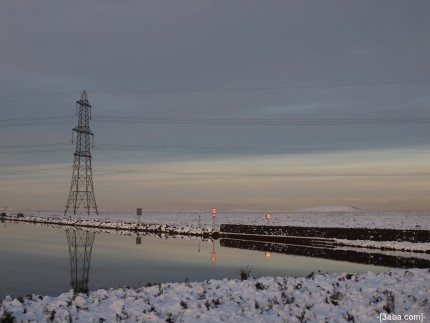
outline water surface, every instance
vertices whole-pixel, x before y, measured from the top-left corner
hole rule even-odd
[[[221,247],[219,241],[202,241],[196,238],[174,238],[164,239],[156,237],[138,237],[107,233],[98,233],[18,223],[2,222],[0,226],[0,297],[26,295],[32,293],[55,296],[70,289],[80,283],[87,284],[90,290],[101,288],[116,288],[124,286],[136,287],[145,286],[148,282],[155,283],[190,280],[201,281],[206,279],[239,278],[240,269],[249,266],[254,277],[269,275],[274,276],[283,276],[287,275],[300,276],[315,272],[365,272],[369,270],[376,272],[388,270],[388,267],[361,264],[310,257],[252,250],[244,250],[236,248]],[[91,243],[91,237],[94,241],[91,246],[85,244]]]

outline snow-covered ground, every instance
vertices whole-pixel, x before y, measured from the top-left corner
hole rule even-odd
[[[391,271],[383,273],[310,275],[309,277],[266,277],[244,280],[211,280],[200,282],[166,283],[149,287],[134,289],[125,288],[93,291],[88,294],[75,294],[71,291],[54,297],[32,295],[17,299],[5,298],[0,305],[0,319],[13,318],[21,322],[38,322],[42,321],[67,322],[142,322],[146,321],[163,322],[345,322],[365,322],[396,321],[426,322],[430,317],[430,269],[412,269]]]
[[[220,223],[229,224],[262,225],[267,224],[266,211],[271,213],[270,225],[281,225],[315,227],[374,228],[430,230],[430,213],[381,212],[374,212],[353,207],[337,206],[322,207],[293,211],[274,211],[268,210],[264,211],[246,210],[226,210],[218,209],[214,229],[218,230]],[[207,227],[213,227],[213,220],[210,209],[206,210],[144,210],[142,216],[137,217],[135,211],[100,212],[100,215],[73,215],[72,219],[79,219],[116,222],[123,222],[149,224],[163,224],[171,226],[196,228]],[[12,215],[22,211],[27,216],[65,218],[63,211],[51,211],[15,210]]]

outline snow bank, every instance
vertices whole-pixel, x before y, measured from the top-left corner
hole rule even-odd
[[[345,321],[366,322],[378,322],[380,315],[420,315],[430,318],[430,271],[426,269],[412,269],[410,270],[399,270],[383,273],[310,275],[306,278],[280,277],[264,277],[257,279],[241,280],[210,280],[202,282],[166,283],[149,287],[134,289],[125,288],[93,291],[88,294],[74,294],[72,290],[57,297],[45,297],[34,295],[13,299],[7,296],[0,304],[0,319],[14,318],[19,321],[95,322],[130,321],[181,322],[218,322],[222,321],[237,322],[341,322]]]
[[[108,232],[117,231],[130,231],[138,233],[143,232],[156,233],[174,235],[182,234],[198,236],[208,236],[213,233],[213,229],[209,227],[202,227],[198,228],[192,227],[181,227],[171,226],[164,224],[147,224],[135,222],[128,222],[104,220],[91,218],[87,219],[77,218],[60,218],[52,217],[30,216],[18,218],[18,217],[7,216],[2,218],[2,219],[14,222],[19,222],[35,224],[70,226],[76,228],[89,228],[97,230],[104,230]]]
[[[270,225],[279,226],[326,227],[363,228],[387,228],[403,230],[413,229],[418,230],[430,230],[430,213],[416,213],[357,211],[345,212],[329,210],[323,211],[300,211],[291,212],[266,210],[271,213]],[[211,227],[217,232],[221,223],[226,224],[263,225],[268,223],[265,217],[267,211],[231,210],[218,209],[214,228],[212,215],[210,210],[144,210],[142,216],[138,217],[131,211],[102,212],[98,215],[80,215],[72,216],[73,219],[92,220],[103,222],[121,222],[150,224],[158,224],[179,227],[187,227],[194,228]],[[21,211],[26,217],[31,216],[68,219],[62,211],[25,211]]]

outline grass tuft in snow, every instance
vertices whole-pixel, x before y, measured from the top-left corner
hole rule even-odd
[[[388,290],[386,290],[383,292],[387,299],[386,298],[386,303],[383,307],[383,310],[387,312],[388,314],[393,313],[394,313],[395,308],[394,303],[395,305],[394,300],[395,298],[393,292]]]
[[[247,280],[247,279],[251,277],[251,268],[248,264],[245,268],[240,268],[239,273],[241,281]]]
[[[14,317],[11,313],[6,310],[4,310],[4,312],[2,316],[0,316],[0,322],[3,323],[13,323],[15,322],[15,318]]]

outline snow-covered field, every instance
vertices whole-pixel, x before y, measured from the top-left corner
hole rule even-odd
[[[21,322],[113,322],[117,321],[128,322],[274,322],[378,322],[391,318],[392,322],[401,321],[426,322],[430,317],[430,269],[412,269],[410,270],[399,270],[376,274],[371,272],[363,274],[338,274],[312,275],[300,278],[286,277],[266,277],[244,280],[211,280],[200,282],[166,283],[149,287],[134,289],[125,288],[93,291],[88,294],[75,294],[71,291],[54,297],[32,295],[17,299],[5,298],[0,305],[0,319],[13,318]]]
[[[430,213],[379,212],[365,210],[353,207],[331,206],[324,206],[315,208],[292,211],[274,211],[268,210],[264,211],[246,210],[226,210],[218,209],[214,229],[218,230],[220,223],[229,224],[262,225],[267,224],[266,211],[271,213],[270,225],[281,225],[315,227],[374,228],[430,230]],[[100,212],[100,215],[74,215],[72,219],[80,219],[102,221],[150,224],[163,224],[171,226],[196,228],[207,227],[213,227],[213,220],[210,209],[206,210],[144,210],[142,216],[137,217],[135,211]],[[11,215],[21,212],[28,216],[64,218],[64,213],[60,211],[51,211],[15,210]]]

